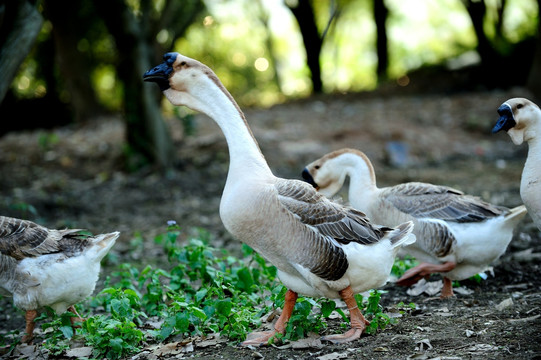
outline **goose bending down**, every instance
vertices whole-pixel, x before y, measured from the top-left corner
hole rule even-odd
[[[503,103],[497,110],[500,116],[499,120],[493,128],[493,133],[505,130],[511,138],[512,142],[516,145],[521,145],[525,140],[529,147],[527,159],[524,166],[521,180],[520,191],[521,197],[529,213],[539,230],[541,230],[541,110],[536,104],[529,100],[524,98],[512,98]]]
[[[459,280],[467,278],[485,270],[489,264],[497,259],[503,254],[512,238],[514,228],[527,212],[523,205],[512,209],[496,206],[448,187],[418,182],[411,182],[383,188],[377,188],[374,169],[368,157],[360,151],[353,149],[342,149],[330,153],[309,164],[302,172],[303,178],[326,196],[331,197],[341,189],[346,177],[350,177],[348,199],[353,207],[366,213],[369,218],[376,223],[391,226],[407,221],[414,221],[414,231],[417,241],[403,249],[422,263],[416,267],[409,270],[397,281],[398,285],[409,286],[431,273],[440,272],[444,277],[444,286],[441,293],[442,298],[451,297],[453,293],[451,280]]]
[[[174,105],[182,105],[206,114],[216,122],[224,133],[229,149],[230,161],[228,174],[220,205],[220,216],[225,227],[234,237],[250,246],[277,267],[280,280],[288,289],[283,310],[272,331],[252,333],[242,345],[264,345],[276,332],[284,333],[286,324],[292,313],[298,294],[315,297],[342,298],[349,308],[352,328],[344,334],[328,336],[324,339],[334,342],[346,342],[359,338],[367,323],[357,306],[354,294],[383,285],[387,281],[396,253],[401,246],[416,240],[411,234],[413,224],[409,222],[400,225],[395,229],[371,224],[364,214],[352,208],[342,206],[327,199],[303,181],[282,179],[273,175],[238,105],[213,72],[204,64],[177,53],[164,54],[164,62],[144,74],[144,80],[157,83],[167,99]]]
[[[12,294],[15,306],[25,311],[26,327],[23,342],[29,342],[33,339],[34,321],[40,308],[48,305],[59,315],[68,309],[79,317],[72,319],[72,324],[82,320],[73,306],[90,295],[94,290],[100,271],[100,262],[114,244],[119,235],[118,232],[93,236],[79,234],[80,230],[73,229],[59,230],[49,229],[30,221],[0,216],[0,287]]]

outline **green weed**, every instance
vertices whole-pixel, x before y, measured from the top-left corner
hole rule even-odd
[[[419,263],[416,259],[409,255],[407,255],[403,258],[396,258],[391,271],[391,274],[397,277],[398,278],[402,276],[406,271],[418,265]]]
[[[109,315],[99,315],[88,318],[83,322],[81,332],[87,344],[93,347],[93,355],[98,358],[117,359],[140,350],[139,346],[143,340],[144,334],[142,330],[137,327],[141,324],[141,318],[145,318],[146,314],[140,310],[141,308],[140,299],[136,292],[130,289],[120,290],[122,289],[106,288],[99,294],[109,300],[105,302],[107,311]]]
[[[375,334],[379,329],[384,330],[388,325],[396,323],[396,319],[390,317],[383,312],[383,308],[380,304],[381,294],[385,293],[385,291],[377,290],[371,290],[369,295],[366,301],[361,294],[356,294],[356,299],[360,309],[370,322],[370,323],[364,331],[368,334]]]

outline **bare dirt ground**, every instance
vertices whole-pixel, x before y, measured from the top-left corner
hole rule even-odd
[[[124,129],[119,119],[102,119],[91,125],[67,127],[55,130],[12,133],[0,138],[0,214],[30,219],[50,227],[83,227],[95,233],[118,230],[123,233],[112,251],[122,259],[143,264],[155,261],[154,235],[164,232],[167,220],[176,220],[185,230],[194,226],[208,228],[214,239],[214,246],[237,251],[241,245],[225,232],[218,215],[218,207],[228,168],[227,146],[219,128],[209,119],[198,115],[196,136],[184,137],[177,120],[169,121],[178,143],[177,162],[173,170],[161,174],[148,169],[131,174],[121,171]],[[247,119],[271,167],[279,177],[299,178],[304,165],[330,151],[344,147],[354,147],[363,151],[374,161],[379,187],[409,181],[423,181],[451,186],[497,204],[512,207],[520,204],[519,187],[521,171],[527,154],[527,146],[515,147],[506,134],[491,134],[490,129],[497,119],[496,109],[506,99],[517,96],[530,97],[525,90],[519,88],[509,91],[476,92],[447,95],[385,96],[365,95],[335,95],[288,103],[267,109],[246,109]],[[387,284],[381,302],[389,314],[397,313],[396,304],[414,302],[417,308],[400,316],[397,323],[374,335],[367,335],[347,345],[322,345],[316,341],[304,345],[250,349],[226,342],[214,342],[211,346],[195,341],[188,352],[177,351],[160,357],[148,349],[134,357],[140,359],[152,358],[245,359],[536,359],[541,358],[541,289],[540,270],[541,236],[528,216],[518,227],[513,241],[502,258],[493,265],[493,276],[482,282],[463,281],[461,291],[453,298],[441,301],[434,293],[408,294],[406,289]],[[5,298],[0,301],[0,332],[23,326],[22,315]],[[138,252],[130,251],[130,241],[136,233],[141,233],[146,240]],[[397,142],[405,146],[405,161],[398,160],[388,146]],[[436,283],[441,278],[435,275],[429,280]]]

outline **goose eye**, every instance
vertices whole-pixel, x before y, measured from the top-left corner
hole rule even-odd
[[[180,66],[185,66],[186,64],[185,60],[184,62],[183,60],[180,64]]]
[[[523,106],[523,104],[518,104],[517,107],[517,109],[521,109]]]
[[[316,170],[320,168],[319,164],[318,166],[317,164],[315,167]]]

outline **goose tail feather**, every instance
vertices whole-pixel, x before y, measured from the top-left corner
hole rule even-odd
[[[520,222],[527,213],[527,210],[524,204],[516,207],[512,208],[506,216],[506,218],[505,222],[512,225],[512,227],[513,227]]]
[[[116,232],[108,233],[104,234],[100,234],[93,237],[92,242],[94,246],[96,253],[95,257],[98,262],[108,253],[111,248],[115,243],[121,232]]]
[[[390,240],[393,248],[395,248],[412,244],[416,241],[416,236],[412,233],[414,226],[412,220],[407,222],[399,225],[390,232]]]

